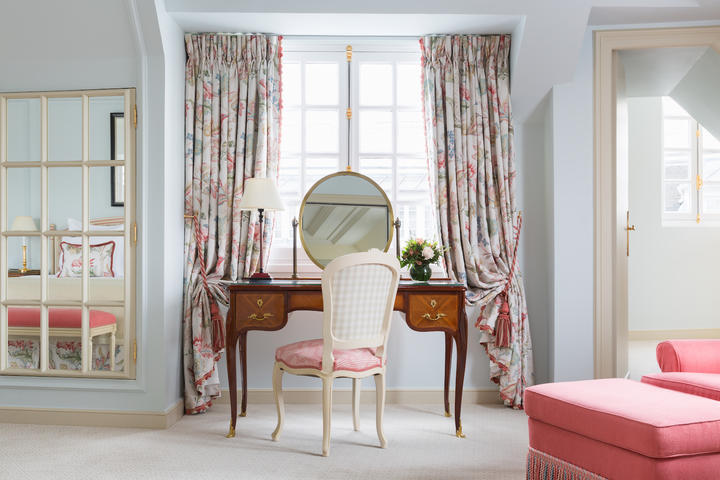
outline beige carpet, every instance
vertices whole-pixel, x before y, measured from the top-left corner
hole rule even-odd
[[[496,405],[464,405],[463,426],[467,439],[455,438],[452,419],[444,417],[440,405],[387,405],[385,415],[385,433],[388,440],[388,449],[379,449],[375,428],[373,404],[362,404],[360,432],[353,431],[350,405],[336,405],[333,411],[332,437],[329,458],[320,457],[322,430],[321,409],[319,405],[287,405],[285,426],[279,443],[269,440],[276,421],[274,405],[250,405],[247,418],[238,418],[237,438],[225,439],[229,418],[229,405],[217,405],[207,414],[185,417],[169,430],[155,430],[0,424],[0,479],[125,479],[191,479],[195,480],[258,479],[523,479],[527,442],[526,414]]]

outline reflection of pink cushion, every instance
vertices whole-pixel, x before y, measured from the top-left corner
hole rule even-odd
[[[716,339],[694,339],[692,340],[674,340],[664,341],[658,344],[656,351],[657,360],[660,367],[663,372],[686,372],[709,373],[720,373],[720,340]]]
[[[624,379],[602,379],[595,380],[537,385],[527,389],[525,395],[525,407],[527,415],[531,418],[580,435],[638,453],[647,457],[662,458],[720,452],[720,402]]]
[[[720,374],[706,373],[671,372],[648,375],[642,376],[642,382],[659,387],[700,396],[720,401]]]
[[[81,310],[70,308],[49,308],[49,328],[81,328]],[[8,327],[29,327],[40,328],[40,308],[28,308],[8,307]],[[95,328],[116,323],[116,319],[114,315],[108,312],[96,310],[89,310],[89,322],[90,328]]]
[[[308,368],[322,370],[323,339],[302,341],[280,347],[276,351],[275,359],[291,368]],[[372,349],[365,348],[347,350],[333,350],[334,364],[333,371],[344,370],[358,372],[364,371],[381,366],[381,361]]]

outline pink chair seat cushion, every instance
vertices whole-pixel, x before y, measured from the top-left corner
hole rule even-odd
[[[679,456],[720,452],[720,403],[703,397],[678,392],[624,379],[600,379],[594,380],[536,385],[527,389],[525,395],[525,409],[529,417],[577,434],[654,458],[667,458]]]
[[[720,401],[720,374],[706,373],[674,372],[668,372],[657,374],[647,375],[642,377],[642,382],[659,387],[709,398],[716,401]]]
[[[48,314],[49,328],[81,328],[81,310],[72,308],[50,308]],[[40,308],[28,308],[8,307],[8,326],[13,327],[40,328]],[[116,323],[116,317],[112,314],[108,312],[96,310],[89,310],[89,322],[90,328],[95,328]]]
[[[275,360],[282,363],[291,368],[300,369],[305,368],[322,370],[323,339],[316,339],[297,342],[280,347],[276,351]],[[341,370],[357,372],[365,371],[381,366],[381,359],[375,355],[375,350],[368,347],[348,350],[333,350],[334,361],[333,370],[337,371]]]

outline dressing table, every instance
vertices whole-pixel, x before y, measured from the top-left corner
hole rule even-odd
[[[393,235],[393,217],[392,206],[384,191],[368,177],[352,172],[338,172],[319,180],[306,194],[300,210],[300,233],[302,244],[310,259],[322,269],[336,256],[376,248],[389,250]],[[234,437],[237,417],[237,383],[236,360],[239,347],[239,362],[242,378],[241,418],[247,413],[247,338],[250,331],[278,331],[287,324],[290,311],[323,311],[323,303],[321,278],[313,279],[275,279],[259,281],[246,280],[229,284],[230,306],[226,323],[226,356],[230,395],[231,419],[228,437]],[[461,418],[462,397],[467,350],[467,320],[465,312],[465,285],[447,280],[433,280],[421,283],[404,280],[399,285],[393,310],[405,313],[405,322],[411,329],[422,332],[443,332],[445,336],[445,353],[444,398],[445,416],[450,417],[449,391],[453,341],[457,347],[454,409],[456,436],[463,437]]]

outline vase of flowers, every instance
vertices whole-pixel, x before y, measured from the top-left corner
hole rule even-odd
[[[430,279],[432,272],[430,265],[437,263],[442,255],[446,250],[446,248],[438,245],[437,242],[432,242],[418,238],[408,241],[402,251],[400,259],[400,264],[404,267],[408,266],[410,275],[413,280],[419,282],[426,282]]]

